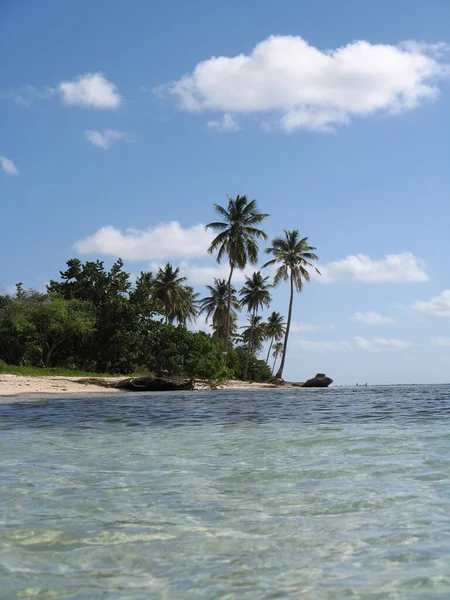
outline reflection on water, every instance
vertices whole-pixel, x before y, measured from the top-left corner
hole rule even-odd
[[[86,598],[223,599],[296,598],[331,600],[339,598],[382,599],[450,598],[450,386],[384,388],[194,393],[93,396],[80,398],[0,399],[0,598]]]

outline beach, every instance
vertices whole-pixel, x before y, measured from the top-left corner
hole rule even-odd
[[[105,380],[104,378],[99,378],[99,384],[92,383],[92,378],[86,383],[86,377],[50,376],[22,376],[10,374],[0,375],[0,397],[23,395],[50,394],[66,395],[81,394],[108,394],[121,392],[128,393],[113,387],[103,387],[100,382]],[[277,386],[269,383],[252,383],[235,380],[231,380],[219,385],[219,389],[239,390],[254,389],[272,389]],[[199,390],[206,389],[210,389],[210,386],[205,382],[196,382],[195,388]],[[106,380],[112,384],[124,379],[124,377],[111,377]]]

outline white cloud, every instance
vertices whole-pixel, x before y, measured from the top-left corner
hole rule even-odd
[[[156,260],[172,258],[188,258],[205,256],[212,239],[212,235],[201,223],[185,230],[177,221],[162,223],[153,228],[145,230],[128,229],[123,232],[119,229],[112,226],[105,226],[92,235],[74,244],[75,250],[81,254],[91,254],[115,256],[130,260]]]
[[[57,89],[64,103],[70,105],[93,108],[97,108],[114,109],[119,107],[122,99],[115,85],[104,77],[102,73],[87,73],[78,77],[75,81],[62,81],[59,85]]]
[[[207,126],[212,129],[223,132],[231,132],[241,130],[239,125],[233,116],[228,113],[225,113],[222,118],[223,119],[208,121]]]
[[[413,346],[413,342],[405,341],[400,339],[392,338],[376,338],[368,339],[356,336],[352,338],[352,342],[357,348],[368,351],[378,351],[389,348],[394,349],[404,349]]]
[[[306,332],[314,332],[318,331],[331,330],[336,328],[332,325],[315,325],[308,323],[304,322],[292,321],[291,323],[291,327],[290,331],[293,333]]]
[[[219,56],[198,63],[192,72],[167,86],[170,93],[176,97],[182,109],[199,112],[207,110],[228,113],[275,113],[282,128],[287,131],[302,128],[324,131],[329,131],[355,117],[369,116],[377,112],[397,113],[402,110],[413,109],[426,100],[433,100],[439,93],[436,83],[439,78],[448,75],[448,67],[438,60],[448,46],[441,43],[431,45],[410,41],[399,45],[373,44],[366,41],[357,41],[333,50],[320,50],[298,36],[272,36],[256,45],[249,55],[241,54],[233,57]]]
[[[450,338],[434,338],[432,341],[432,343],[438,346],[443,347],[450,347]]]
[[[356,312],[352,317],[353,320],[367,324],[372,325],[379,325],[384,324],[395,323],[395,320],[392,318],[384,316],[379,313],[375,312]]]
[[[448,290],[444,290],[440,295],[433,298],[427,301],[416,301],[412,306],[413,309],[418,311],[426,315],[440,317],[450,317],[450,289]]]
[[[422,262],[410,252],[402,252],[404,253],[387,255],[384,259],[378,260],[374,260],[363,254],[347,256],[346,258],[336,261],[331,262],[319,267],[322,276],[317,279],[324,283],[352,281],[377,282],[421,282],[428,281],[428,277],[424,270]]]
[[[0,165],[6,174],[11,175],[17,175],[20,173],[19,172],[16,166],[13,161],[3,156],[0,156]]]
[[[379,352],[383,350],[393,349],[396,350],[410,348],[414,343],[394,338],[373,338],[369,339],[357,336],[347,340],[333,341],[323,341],[297,340],[293,341],[293,345],[308,350],[323,352],[334,351],[349,351],[360,350],[370,352]]]
[[[104,132],[93,130],[88,130],[85,132],[85,136],[88,141],[95,146],[100,148],[106,150],[110,149],[115,142],[121,140],[125,140],[129,139],[128,133],[118,130],[112,130],[108,129],[103,131]]]

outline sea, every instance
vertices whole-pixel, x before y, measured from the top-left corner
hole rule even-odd
[[[450,386],[441,385],[197,392],[0,398],[0,598],[77,599],[225,600],[298,598],[304,600],[421,600],[450,598]]]

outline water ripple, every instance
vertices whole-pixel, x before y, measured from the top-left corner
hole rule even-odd
[[[300,598],[310,600],[334,600],[338,598],[424,600],[450,597],[450,386],[384,388],[227,392],[63,398],[3,399],[0,406],[0,573],[3,598],[211,599]]]

